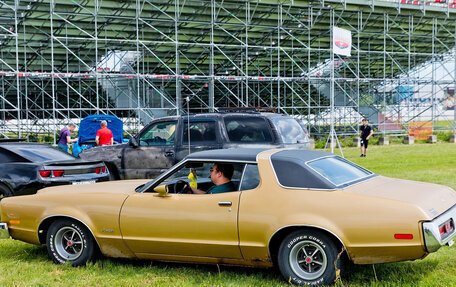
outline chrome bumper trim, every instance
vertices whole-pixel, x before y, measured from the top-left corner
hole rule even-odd
[[[452,241],[456,235],[456,205],[451,208],[442,214],[431,221],[423,223],[423,230],[425,247],[428,252],[434,252],[438,250],[442,246],[446,245]],[[439,230],[439,226],[446,222],[449,218],[453,220],[453,225],[454,227],[452,233],[448,234],[445,238],[441,238]]]
[[[6,223],[0,223],[0,239],[6,239],[10,238],[10,236],[7,225]]]

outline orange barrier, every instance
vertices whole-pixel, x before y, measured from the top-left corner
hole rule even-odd
[[[408,126],[409,134],[409,136],[414,136],[415,140],[427,140],[429,136],[433,134],[433,131],[432,122],[410,122]]]

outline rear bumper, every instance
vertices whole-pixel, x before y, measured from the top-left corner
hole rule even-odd
[[[94,181],[96,182],[109,181],[109,172],[102,174],[92,174],[70,175],[66,175],[62,177],[48,178],[44,178],[40,180],[40,182],[43,186],[47,187],[56,185],[71,184],[74,182]]]
[[[434,252],[438,250],[441,246],[448,245],[452,245],[454,241],[456,234],[456,228],[454,228],[456,221],[456,205],[455,205],[444,213],[429,222],[423,222],[423,228],[424,238],[426,250],[429,252]],[[439,228],[448,220],[452,220],[453,224],[453,231],[446,236],[442,238],[440,234]]]
[[[6,239],[10,238],[10,236],[7,225],[6,223],[0,223],[0,239]]]

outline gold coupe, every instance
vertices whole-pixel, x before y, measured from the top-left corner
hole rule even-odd
[[[389,178],[375,174],[334,154],[316,151],[285,149],[266,150],[262,149],[232,149],[204,151],[192,154],[152,181],[140,180],[115,181],[95,184],[51,187],[40,190],[37,194],[2,199],[1,212],[0,237],[10,237],[33,244],[46,244],[50,257],[57,263],[70,262],[73,266],[85,265],[99,250],[104,256],[170,261],[227,264],[269,267],[277,264],[286,281],[296,284],[328,285],[338,278],[339,268],[349,260],[356,264],[366,264],[420,259],[444,245],[452,245],[455,234],[456,194],[451,188],[440,185]],[[215,184],[214,174],[230,179],[230,190],[223,190],[218,186],[219,193],[210,192]],[[197,189],[203,194],[193,194]]]

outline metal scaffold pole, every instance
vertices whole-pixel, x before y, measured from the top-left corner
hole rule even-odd
[[[325,146],[325,150],[329,140],[329,142],[331,149],[331,153],[334,153],[334,148],[336,143],[343,158],[343,152],[340,143],[339,143],[335,129],[335,105],[334,107],[335,98],[334,94],[335,90],[335,84],[334,61],[334,46],[333,48],[334,42],[334,12],[335,11],[331,10],[330,33],[330,61],[331,65],[330,90],[331,97],[330,98],[330,129],[328,139]]]

